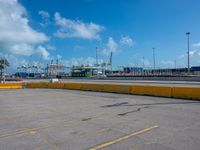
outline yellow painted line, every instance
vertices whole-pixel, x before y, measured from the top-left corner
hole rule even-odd
[[[107,114],[103,113],[100,113],[96,115],[90,118],[92,119],[96,119],[102,117],[100,116],[105,116]]]
[[[108,128],[104,128],[106,129],[103,129],[97,132],[97,134],[101,134],[106,133],[112,130],[113,129]]]
[[[12,133],[2,134],[0,135],[0,139],[2,138],[6,138],[20,135],[25,134],[31,134],[36,133],[36,131],[52,127],[64,126],[68,126],[72,124],[74,125],[75,124],[83,123],[83,121],[81,120],[72,120],[68,121],[64,121],[60,123],[56,124],[54,124],[50,125],[50,124],[34,128],[29,128],[16,131]],[[86,117],[87,118],[91,118],[91,120],[97,119],[98,118],[106,114],[100,113],[102,114],[98,114],[94,116]],[[89,119],[88,121],[90,121]]]
[[[76,125],[80,123],[82,121],[76,120],[72,120],[70,121],[64,121],[63,127],[69,126],[72,125]]]
[[[42,126],[37,128],[33,128],[21,130],[17,131],[13,133],[5,134],[0,135],[0,138],[4,138],[12,136],[16,136],[22,134],[29,134],[31,132],[36,132],[38,130],[44,129],[50,127],[49,125],[45,125],[47,126]]]
[[[44,113],[45,112],[33,112],[35,113],[30,113],[15,115],[10,115],[0,116],[0,120],[10,120],[17,119],[19,117],[31,117],[38,116]]]
[[[139,131],[135,132],[132,133],[116,139],[114,140],[109,141],[94,147],[87,150],[96,150],[104,148],[117,143],[132,137],[143,133],[148,132],[153,129],[158,128],[158,125],[154,125],[154,126],[149,127]]]

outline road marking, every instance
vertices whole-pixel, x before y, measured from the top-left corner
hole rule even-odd
[[[36,134],[37,132],[33,130],[33,131],[28,132],[31,134]]]
[[[0,116],[0,120],[11,120],[16,119],[20,117],[31,117],[38,116],[44,113],[42,112],[32,112],[34,113],[30,113],[15,115],[10,115]]]
[[[158,125],[154,125],[154,126],[149,127],[139,131],[131,133],[131,134],[126,135],[122,137],[117,138],[117,139],[106,142],[102,144],[96,146],[92,148],[87,149],[90,150],[96,150],[104,148],[117,143],[132,137],[143,133],[148,132],[151,130],[160,127]]]
[[[84,122],[80,120],[83,120],[81,119],[79,120],[76,120],[64,121],[60,123],[54,124],[50,124],[34,128],[29,128],[20,130],[10,133],[4,134],[0,134],[0,139],[3,138],[11,137],[25,134],[33,134],[40,130],[52,127],[64,126],[68,126],[72,124],[78,124]],[[102,114],[98,114],[94,116],[90,116],[91,120],[87,120],[89,121],[94,120],[101,117],[102,116],[106,114],[100,113]],[[86,118],[88,118],[87,116]]]
[[[105,128],[101,130],[96,133],[97,134],[101,134],[106,133],[112,130],[113,129],[107,128]]]
[[[0,135],[0,138],[4,138],[12,136],[18,136],[16,135],[26,134],[32,132],[36,132],[38,130],[44,129],[49,127],[49,125],[45,125],[47,126],[43,126],[36,128],[32,128],[20,130],[13,133],[4,134]]]

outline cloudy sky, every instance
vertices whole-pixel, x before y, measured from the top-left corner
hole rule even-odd
[[[190,38],[191,44],[191,65],[200,65],[200,0],[106,0],[0,0],[0,57],[6,56],[9,60],[12,67],[40,62],[44,64],[50,63],[51,59],[58,59],[68,66],[83,64],[91,64],[95,63],[95,49],[98,47],[99,58],[101,62],[108,61],[110,52],[113,52],[113,63],[115,70],[121,66],[139,66],[152,67],[152,47],[156,47],[156,67],[174,67],[175,59],[178,67],[186,67],[187,61],[187,52],[186,32],[190,30],[191,34]]]

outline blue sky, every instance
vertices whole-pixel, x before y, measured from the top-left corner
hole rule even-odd
[[[80,64],[91,64],[95,63],[95,47],[99,48],[99,57],[101,62],[108,61],[110,52],[113,51],[113,65],[116,69],[122,66],[143,66],[143,59],[146,68],[152,67],[152,47],[156,47],[156,67],[161,68],[174,67],[174,62],[176,59],[177,67],[186,67],[187,63],[187,59],[186,55],[187,49],[185,32],[190,31],[191,48],[191,65],[200,65],[200,0],[55,0],[0,0],[0,30],[5,32],[0,39],[1,54],[6,56],[13,62],[14,66],[25,64],[41,62],[44,64],[50,63],[51,59],[59,58],[61,62],[68,66]],[[6,18],[3,17],[5,14]]]

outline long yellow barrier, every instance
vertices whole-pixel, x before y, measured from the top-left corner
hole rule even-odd
[[[129,94],[130,92],[130,86],[128,85],[124,85],[110,84],[105,84],[104,83],[102,92],[107,92],[116,93]]]
[[[74,90],[81,90],[82,86],[82,84],[80,83],[65,83],[64,86],[65,89]]]
[[[172,96],[171,92],[172,94],[172,89],[171,87],[157,86],[148,86],[138,85],[134,85],[132,86],[131,87],[130,94],[142,95],[157,96],[166,97],[170,97]]]
[[[89,91],[93,91],[102,92],[103,90],[103,84],[91,84],[87,83],[85,84],[86,83],[82,84],[81,89],[82,90]]]
[[[6,83],[4,84],[0,84],[0,89],[19,89],[23,88],[22,84],[20,83]]]
[[[173,87],[172,90],[172,97],[176,98],[189,99],[200,99],[200,88],[190,87]]]
[[[63,89],[65,85],[64,83],[48,83],[47,86],[48,88],[57,89]]]
[[[77,90],[90,91],[103,92],[118,93],[127,94],[146,95],[151,96],[170,97],[176,98],[191,99],[200,99],[200,88],[190,87],[175,87],[159,86],[155,86],[135,85],[128,85],[108,84],[103,84],[83,83],[44,83],[40,82],[42,83],[27,83],[26,88],[45,88],[62,89]],[[0,84],[0,89],[1,88],[22,88],[22,84],[10,84],[10,86],[1,86],[3,84]]]
[[[40,82],[38,83],[28,83],[26,84],[26,88],[48,88],[48,83],[44,82]]]

